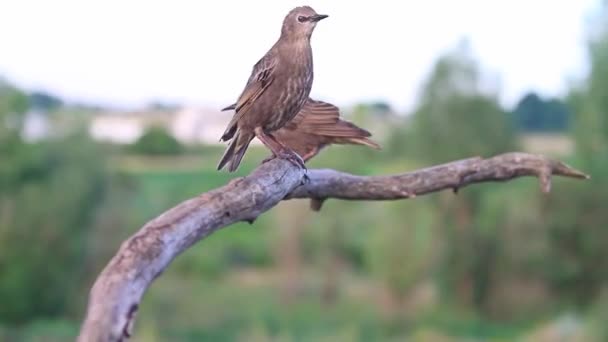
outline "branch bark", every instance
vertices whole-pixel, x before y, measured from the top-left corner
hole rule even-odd
[[[239,221],[253,222],[259,215],[275,206],[282,200],[296,198],[311,198],[313,209],[319,210],[324,200],[331,198],[350,200],[392,200],[409,198],[446,189],[458,189],[474,183],[497,181],[504,181],[523,176],[538,176],[542,192],[549,192],[551,187],[551,175],[585,179],[590,177],[562,163],[542,156],[523,153],[507,153],[487,159],[471,158],[440,165],[412,172],[388,176],[358,176],[333,170],[310,170],[306,173],[286,161],[277,159],[261,165],[247,177],[235,179],[225,186],[205,193],[181,203],[149,222],[134,235],[122,243],[118,251],[98,277],[90,292],[86,316],[77,341],[124,341],[130,337],[141,298],[154,279],[159,276],[172,260],[195,243],[217,230]]]

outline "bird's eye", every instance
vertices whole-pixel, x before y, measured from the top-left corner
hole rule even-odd
[[[308,18],[304,16],[300,16],[297,18],[300,23],[302,23],[306,21],[307,19]]]

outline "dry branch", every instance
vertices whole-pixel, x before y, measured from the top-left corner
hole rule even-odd
[[[80,331],[79,341],[124,341],[130,336],[139,304],[144,293],[156,277],[160,275],[173,259],[195,243],[217,230],[239,221],[253,222],[260,214],[270,209],[283,199],[300,198],[309,198],[313,200],[313,208],[318,210],[325,199],[332,198],[352,200],[391,200],[409,198],[446,189],[457,189],[474,183],[494,181],[504,181],[523,176],[538,176],[543,192],[549,192],[551,175],[584,179],[588,176],[560,162],[541,156],[522,153],[508,153],[487,159],[477,158],[466,159],[407,173],[389,176],[357,176],[333,170],[308,170],[306,179],[304,171],[283,160],[276,160],[263,164],[247,177],[236,179],[222,187],[185,201],[149,222],[135,234],[123,243],[116,254],[98,277],[90,293],[86,316]]]

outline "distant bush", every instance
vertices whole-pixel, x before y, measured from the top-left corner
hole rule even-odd
[[[131,150],[136,153],[151,155],[172,155],[181,153],[183,150],[183,146],[163,128],[159,127],[152,127],[145,132],[131,147]]]
[[[532,92],[525,95],[519,102],[513,112],[513,119],[517,129],[524,132],[564,132],[568,130],[571,113],[570,110],[564,102],[558,99],[551,99],[547,100]]]

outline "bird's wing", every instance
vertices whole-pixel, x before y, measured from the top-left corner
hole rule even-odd
[[[236,111],[221,139],[221,140],[225,141],[231,138],[234,134],[236,130],[236,124],[248,111],[251,106],[270,85],[274,79],[274,72],[276,64],[276,60],[273,58],[269,58],[268,55],[258,61],[254,66],[250,77],[242,93],[236,103],[226,107],[221,111],[233,109]]]
[[[276,64],[276,59],[272,58],[267,58],[266,56],[259,61],[254,66],[250,77],[245,88],[234,106],[235,112],[240,113],[246,112],[249,108],[272,83],[274,79],[274,72]],[[233,107],[230,106],[226,108]]]
[[[286,128],[294,130],[295,129],[311,133],[315,133],[315,129],[319,126],[330,125],[335,124],[339,119],[339,108],[329,103],[314,100],[309,98],[298,113],[286,126]]]
[[[288,128],[295,129],[296,126],[298,130],[308,133],[319,135],[335,137],[368,137],[372,135],[368,132],[347,121],[340,120],[340,116],[339,108],[329,103],[308,99],[301,110],[289,124]]]

